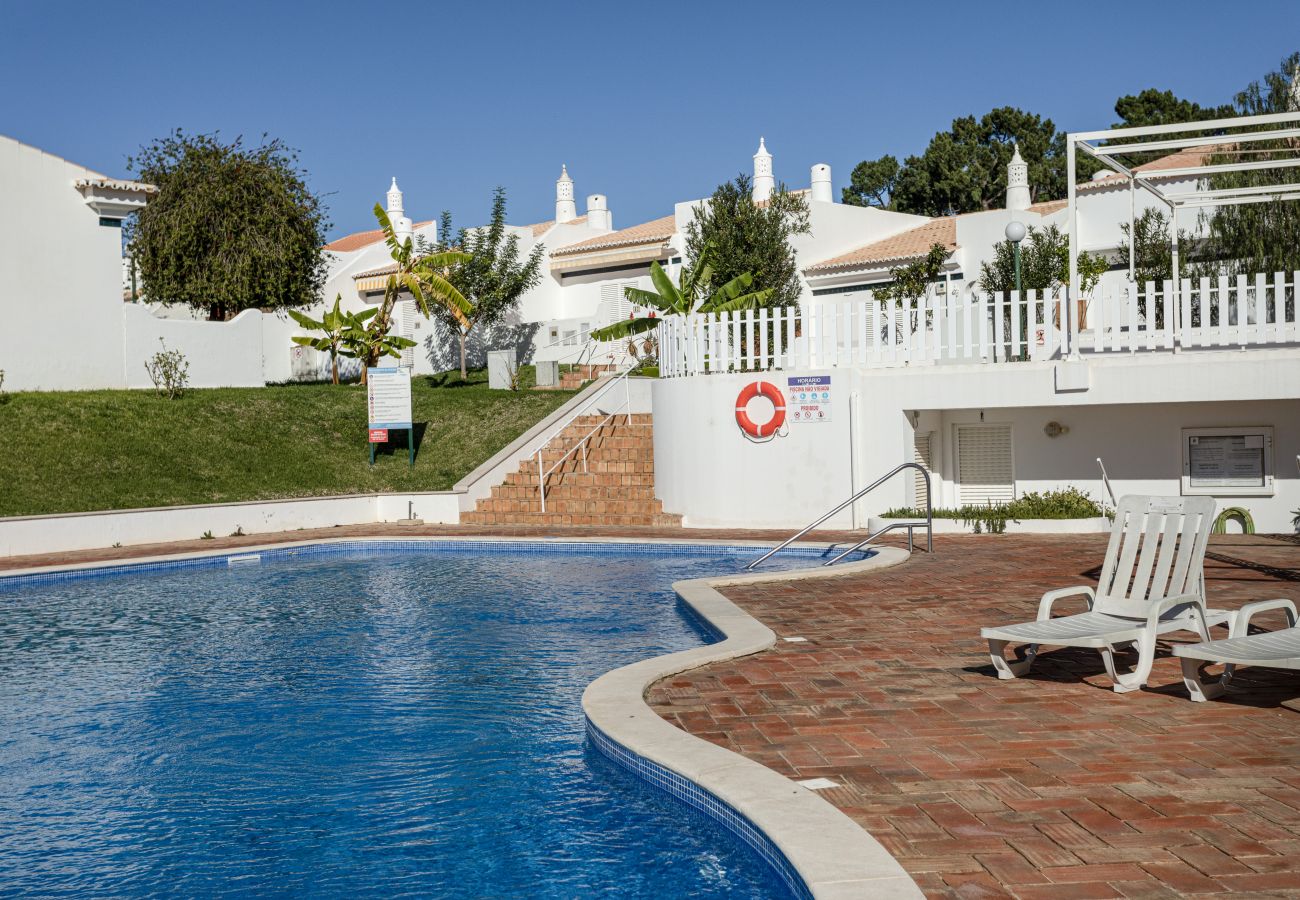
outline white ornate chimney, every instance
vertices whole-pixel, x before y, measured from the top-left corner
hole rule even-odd
[[[759,148],[753,157],[753,170],[752,199],[755,203],[768,200],[774,191],[775,185],[772,156],[766,149],[764,140],[761,136]]]
[[[831,169],[828,164],[820,163],[812,166],[810,182],[811,189],[810,195],[812,201],[834,203],[832,187]]]
[[[1017,145],[1013,145],[1013,156],[1008,165],[1007,172],[1007,185],[1006,206],[1007,210],[1023,210],[1028,208],[1031,203],[1027,165],[1020,156]]]
[[[387,193],[387,212],[394,234],[399,244],[412,236],[413,226],[411,219],[405,215],[403,195],[394,177]]]
[[[555,220],[557,224],[569,222],[577,217],[574,195],[574,184],[567,172],[567,167],[562,164],[562,173],[556,183],[556,209]]]
[[[593,194],[586,197],[587,226],[593,230],[606,231],[612,230],[612,215],[607,206],[607,198],[600,194]]]

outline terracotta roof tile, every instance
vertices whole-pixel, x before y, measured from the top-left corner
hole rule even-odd
[[[534,237],[540,237],[556,225],[555,219],[548,221],[534,224],[527,226],[523,226],[531,229]],[[587,215],[581,215],[563,224],[584,224],[587,220]]]
[[[1069,202],[1065,199],[1043,201],[1032,204],[1028,207],[1029,211],[1037,213],[1041,215],[1049,215],[1066,207]]]
[[[933,244],[939,243],[951,251],[957,249],[955,217],[950,216],[933,220],[911,229],[807,267],[805,272],[826,272],[838,269],[849,269],[876,266],[911,259],[925,255]]]
[[[670,215],[655,220],[593,237],[577,243],[566,246],[553,252],[552,257],[574,255],[603,249],[667,241],[676,231],[675,216]]]
[[[342,253],[355,251],[380,241],[384,238],[381,229],[373,229],[344,236],[326,244],[324,250]],[[433,220],[427,220],[413,224],[414,229],[432,224]]]
[[[1222,144],[1183,149],[1143,164],[1133,167],[1134,172],[1158,176],[1161,171],[1171,169],[1198,166],[1206,164],[1210,156],[1232,148],[1232,144]],[[1127,183],[1127,178],[1119,173],[1113,173],[1104,178],[1079,184],[1076,191],[1083,192]]]

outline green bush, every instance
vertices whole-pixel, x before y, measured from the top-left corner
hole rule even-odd
[[[1105,509],[1085,492],[1072,487],[1059,490],[1028,493],[1017,499],[1004,504],[969,505],[958,508],[935,508],[932,512],[934,519],[959,519],[965,524],[973,524],[977,533],[986,529],[989,533],[1003,533],[1007,520],[1016,521],[1027,519],[1073,519],[1098,517],[1106,514]],[[884,518],[925,518],[923,509],[895,508],[884,512]]]

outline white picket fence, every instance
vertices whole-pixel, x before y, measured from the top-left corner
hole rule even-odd
[[[715,372],[856,367],[870,368],[952,363],[998,363],[1059,358],[1074,350],[1084,354],[1223,347],[1277,346],[1300,343],[1295,301],[1299,271],[1289,281],[1285,275],[1183,280],[1176,291],[1171,281],[1097,289],[1092,298],[1079,301],[1074,316],[1067,316],[1065,292],[994,295],[973,292],[933,293],[918,300],[878,300],[869,293],[843,301],[815,301],[806,307],[667,317],[659,329],[660,376],[675,377]]]

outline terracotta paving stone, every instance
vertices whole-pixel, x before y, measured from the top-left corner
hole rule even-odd
[[[652,688],[647,697],[662,717],[796,778],[826,776],[843,786],[822,793],[876,836],[933,897],[1167,897],[1216,892],[1300,896],[1300,674],[1241,668],[1228,698],[1201,705],[1188,701],[1168,645],[1191,635],[1170,635],[1155,666],[1150,689],[1122,695],[1111,692],[1098,655],[1091,651],[1046,649],[1026,679],[997,680],[977,631],[981,625],[1032,618],[1044,589],[1095,580],[1105,537],[1007,536],[938,538],[934,557],[919,552],[903,565],[875,573],[816,581],[728,586],[723,592],[781,635],[800,635],[807,643],[779,643],[770,651],[685,673]],[[1300,546],[1282,539],[1234,536],[1214,539],[1205,570],[1210,603],[1232,609],[1251,599],[1300,596]],[[1260,617],[1261,628],[1280,627],[1281,615]]]

